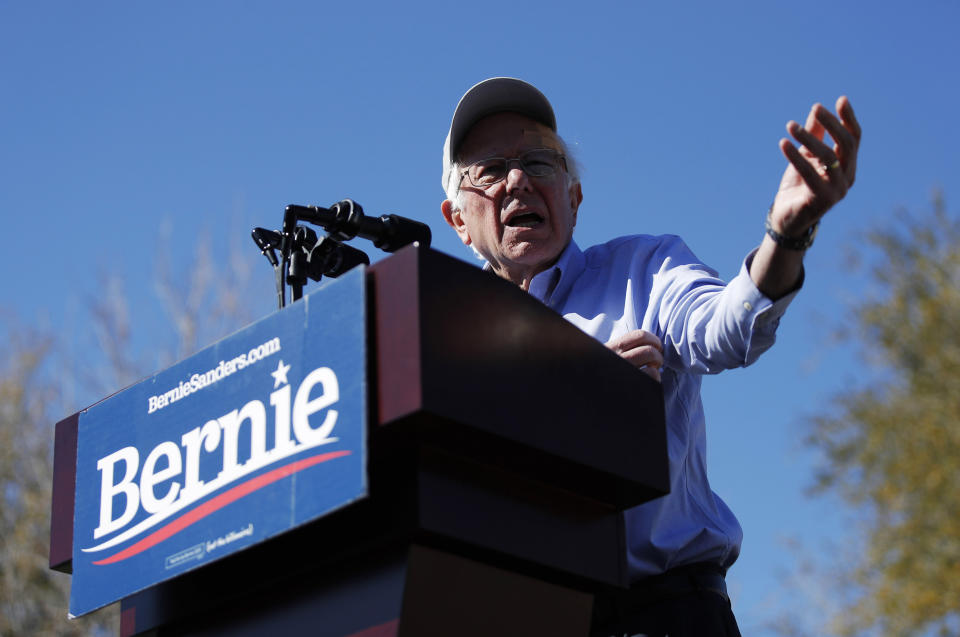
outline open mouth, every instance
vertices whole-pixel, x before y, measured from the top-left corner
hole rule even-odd
[[[523,213],[509,219],[506,223],[507,226],[512,227],[531,228],[537,226],[543,222],[543,218],[539,215],[535,213]]]

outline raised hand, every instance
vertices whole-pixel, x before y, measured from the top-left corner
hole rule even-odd
[[[799,149],[787,138],[780,139],[779,147],[789,163],[783,175],[770,215],[771,225],[775,231],[787,237],[798,237],[821,218],[832,206],[844,197],[855,180],[861,131],[848,98],[844,96],[836,101],[837,116],[821,104],[814,104],[803,127],[793,120],[787,123],[787,131],[800,145]],[[826,132],[835,142],[831,148],[824,141]]]

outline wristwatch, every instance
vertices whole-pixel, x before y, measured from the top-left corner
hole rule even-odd
[[[778,245],[787,249],[799,251],[805,250],[812,246],[815,237],[817,233],[820,221],[818,220],[808,228],[802,236],[795,238],[786,237],[773,229],[770,217],[772,210],[772,206],[768,209],[765,221],[765,226],[766,234]]]

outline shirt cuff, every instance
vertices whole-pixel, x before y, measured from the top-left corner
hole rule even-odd
[[[746,324],[751,325],[751,330],[755,336],[760,335],[773,336],[785,311],[802,287],[806,275],[802,269],[797,284],[785,295],[773,301],[759,290],[749,274],[750,266],[758,249],[754,249],[745,259],[738,274],[728,285],[728,291],[732,292]]]

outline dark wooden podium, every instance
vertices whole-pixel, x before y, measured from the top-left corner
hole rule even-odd
[[[407,248],[369,268],[369,497],[310,524],[122,600],[121,635],[314,635],[322,637],[588,635],[593,590],[626,584],[625,544],[620,512],[669,491],[662,394],[659,385],[518,288],[473,267],[433,251]],[[74,415],[57,424],[50,567],[70,572],[77,420]]]

